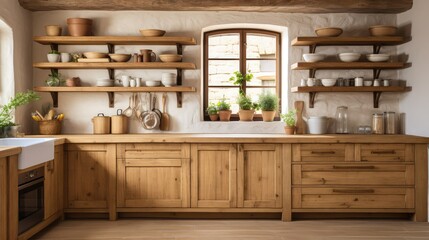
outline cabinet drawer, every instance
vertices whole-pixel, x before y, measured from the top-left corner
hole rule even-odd
[[[410,144],[357,144],[356,147],[357,156],[356,158],[361,161],[366,162],[377,161],[386,162],[384,161],[393,162],[403,162],[405,161],[410,162],[414,161],[413,156],[413,146]]]
[[[358,188],[338,187],[336,188],[293,188],[292,197],[292,207],[296,209],[302,208],[315,209],[329,208],[334,209],[375,209],[379,208],[388,209],[410,209],[414,208],[414,188],[376,188],[366,187]]]
[[[119,150],[118,153],[118,158],[121,159],[171,159],[190,158],[190,144],[155,144],[126,144],[118,145]]]
[[[345,185],[349,184],[358,185],[414,185],[414,165],[385,165],[355,164],[320,164],[318,165],[293,165],[292,174],[293,177],[292,184],[312,185]]]
[[[354,144],[294,144],[293,147],[293,161],[312,162],[322,162],[345,161],[354,161]]]

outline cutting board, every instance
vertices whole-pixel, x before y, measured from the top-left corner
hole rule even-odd
[[[302,116],[304,107],[304,101],[295,101],[294,104],[294,106],[296,110],[296,134],[305,134],[305,124]]]

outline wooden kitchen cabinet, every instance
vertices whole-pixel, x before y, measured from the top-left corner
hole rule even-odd
[[[115,192],[116,188],[116,144],[67,144],[65,152],[66,156],[65,163],[65,212],[90,212],[109,213],[111,220],[116,218]]]
[[[55,146],[55,152],[54,159],[50,161],[45,163],[45,180],[44,185],[45,189],[44,193],[45,203],[45,214],[44,218],[45,220],[56,214],[61,214],[63,207],[63,185],[64,179],[63,156],[63,145]]]
[[[123,208],[183,208],[190,207],[190,144],[119,144],[117,163],[118,167],[117,202],[118,212]]]

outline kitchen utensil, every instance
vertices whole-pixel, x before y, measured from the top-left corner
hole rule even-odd
[[[304,101],[295,101],[294,104],[294,106],[296,110],[296,134],[305,134],[305,126],[302,115],[304,107]]]
[[[389,60],[390,59],[390,55],[388,54],[369,54],[365,56],[367,57],[367,59],[371,62],[384,62]]]
[[[337,80],[338,79],[321,79],[322,85],[326,87],[330,87],[335,85]]]
[[[336,37],[341,35],[343,31],[341,28],[329,27],[325,28],[319,28],[315,30],[316,35],[320,37]]]
[[[141,120],[140,115],[141,117],[142,111],[142,103],[141,96],[138,92],[136,95],[137,95],[136,99],[135,116],[139,121]]]
[[[324,116],[320,116],[322,117],[310,117],[307,122],[308,124],[309,133],[312,134],[326,134],[327,132],[328,118]]]
[[[133,97],[131,95],[129,99],[129,104],[128,108],[126,108],[123,112],[123,113],[125,116],[130,117],[133,115],[133,110],[131,106],[132,106]]]
[[[327,55],[315,53],[306,53],[308,54],[303,54],[304,61],[307,62],[319,62],[324,60],[326,56]]]
[[[97,52],[84,52],[83,54],[86,58],[91,59],[106,58],[108,57],[108,54],[107,53]]]
[[[45,27],[46,35],[49,36],[60,36],[62,31],[62,30],[61,26],[57,25],[46,25]]]
[[[155,103],[156,105],[156,97],[154,94],[153,98],[151,95],[150,98],[150,102],[149,104],[150,106],[148,111],[143,113],[142,125],[145,129],[150,130],[154,129],[158,127],[160,123],[160,120],[161,114],[156,112]]]
[[[166,31],[158,29],[141,29],[139,30],[142,36],[145,37],[158,37],[163,36],[166,32]]]
[[[68,27],[68,31],[71,36],[88,36],[92,35],[92,19],[80,18],[68,18],[67,21]]]
[[[359,60],[361,56],[361,54],[357,53],[341,53],[339,54],[338,55],[339,59],[344,62],[355,62]]]
[[[114,62],[128,62],[131,58],[131,54],[109,54],[110,59]]]
[[[114,134],[124,134],[128,133],[128,117],[122,114],[123,113],[121,109],[118,109],[117,111],[117,115],[113,116],[111,116],[111,133]]]
[[[348,107],[344,106],[339,106],[336,111],[335,118],[336,129],[336,133],[340,134],[344,134],[348,133]]]
[[[99,113],[97,116],[92,118],[93,128],[93,133],[96,134],[108,134],[110,133],[111,119],[110,117],[106,116],[105,117],[103,113]]]
[[[174,54],[161,54],[160,53],[159,58],[162,62],[178,62],[182,61],[182,55]]]
[[[377,25],[373,26],[372,25],[369,29],[370,34],[373,36],[393,36],[397,34],[397,32],[398,28],[395,26]]]
[[[163,107],[162,113],[160,126],[160,130],[167,131],[169,130],[170,120],[170,118],[166,110],[166,107],[167,95],[165,92],[162,96],[162,109]]]

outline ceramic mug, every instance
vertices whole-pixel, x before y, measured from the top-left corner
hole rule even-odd
[[[155,62],[156,60],[156,54],[150,49],[142,49],[140,50],[142,55],[143,55],[143,59],[141,60],[144,62]]]
[[[129,81],[130,87],[136,87],[136,80],[134,79],[130,79],[130,83]]]
[[[307,82],[307,86],[311,86],[310,87],[315,85],[316,80],[315,82],[315,80],[317,79],[313,78],[308,78]]]
[[[130,85],[130,81],[131,77],[129,76],[122,76],[121,78],[121,82],[124,88],[125,87],[129,87]]]
[[[61,53],[61,62],[70,62],[71,60],[71,54],[69,53]]]
[[[358,87],[363,86],[363,79],[364,81],[363,77],[356,77],[355,80],[355,86]]]
[[[136,86],[136,87],[140,87],[141,85],[141,78],[137,77],[135,78]]]

